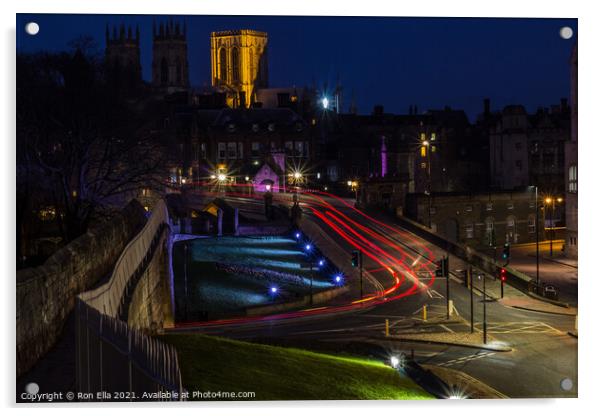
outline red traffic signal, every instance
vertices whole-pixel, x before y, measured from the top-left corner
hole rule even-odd
[[[503,282],[505,282],[507,279],[506,269],[505,268],[501,268],[503,269],[500,269],[500,280]]]

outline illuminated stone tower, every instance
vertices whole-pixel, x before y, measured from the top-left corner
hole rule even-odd
[[[160,23],[159,28],[153,22],[153,52],[152,75],[152,83],[153,87],[170,92],[185,90],[189,87],[187,48],[186,25],[181,26],[179,22],[174,24],[171,20],[168,24]]]
[[[118,29],[116,25],[112,29],[112,35],[108,24],[106,27],[105,39],[106,43],[105,56],[105,62],[107,70],[107,76],[110,83],[119,90],[130,90],[140,85],[142,80],[141,66],[140,61],[140,49],[139,45],[140,35],[138,27],[136,27],[134,35],[132,32],[132,27],[127,27],[122,24]]]
[[[250,30],[233,30],[229,31],[211,32],[211,45],[212,83],[213,86],[226,92],[228,105],[232,107],[249,107],[255,100],[256,90],[260,88],[266,88],[268,84],[267,51],[268,38],[267,33]]]

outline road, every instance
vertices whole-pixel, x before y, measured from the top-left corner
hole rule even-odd
[[[390,354],[413,351],[417,361],[460,370],[482,381],[509,397],[575,397],[577,390],[577,340],[566,333],[574,328],[574,317],[515,309],[490,299],[486,302],[489,345],[512,347],[511,352],[390,339],[408,334],[443,333],[450,337],[470,332],[471,293],[459,280],[449,279],[450,295],[459,314],[446,321],[446,280],[434,276],[433,262],[445,254],[442,250],[384,219],[376,219],[354,208],[351,201],[320,193],[299,195],[303,211],[345,250],[359,249],[364,253],[365,267],[378,282],[372,285],[373,289],[361,299],[339,299],[330,304],[272,317],[246,318],[176,327],[172,331],[198,332],[249,340],[375,356],[387,360]],[[249,200],[246,195],[231,193],[227,199],[244,210],[262,210],[262,200]],[[473,294],[475,333],[482,334],[483,301],[476,289]],[[451,270],[467,268],[466,264],[458,258],[450,257]],[[274,202],[291,203],[291,194],[275,194]],[[566,378],[573,380],[574,388],[568,392],[561,389],[561,381]],[[348,276],[348,282],[357,296],[359,283],[355,276]],[[392,338],[384,338],[385,319],[389,319]],[[421,312],[427,304],[428,320],[423,322]],[[500,284],[488,279],[487,285]]]

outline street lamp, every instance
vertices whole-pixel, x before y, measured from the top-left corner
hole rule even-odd
[[[430,155],[431,151],[430,142],[427,140],[423,140],[422,144],[425,154],[426,152],[427,164],[427,188],[426,192],[428,196],[428,224],[429,230],[432,226],[431,221],[431,207],[432,203],[431,190],[431,159]]]
[[[549,213],[550,227],[550,233],[548,234],[550,241],[550,257],[554,256],[553,255],[553,242],[555,238],[555,228],[554,224],[555,220],[555,211],[556,203],[560,204],[564,201],[562,197],[548,197],[544,200],[546,205],[551,205],[551,210],[549,210],[550,214]]]

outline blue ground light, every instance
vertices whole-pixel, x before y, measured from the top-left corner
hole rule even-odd
[[[239,316],[244,315],[244,308],[297,299],[309,293],[312,273],[314,292],[341,285],[332,275],[337,272],[329,269],[328,262],[311,243],[288,237],[221,237],[217,238],[201,238],[174,243],[173,261],[176,301],[176,321],[181,322]],[[187,244],[188,260],[184,266],[184,244]],[[304,251],[309,243],[311,252]]]

